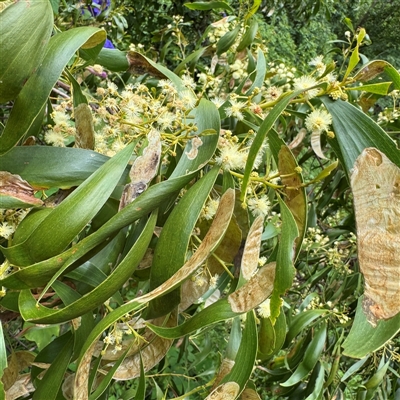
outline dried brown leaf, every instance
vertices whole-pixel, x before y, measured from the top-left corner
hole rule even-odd
[[[93,117],[89,106],[85,103],[81,103],[76,107],[74,107],[74,113],[76,133],[74,147],[79,148],[93,150],[95,146],[95,134],[93,124]]]
[[[138,298],[134,301],[139,301],[143,303],[151,300],[165,293],[175,287],[186,279],[201,266],[204,262],[211,254],[221,241],[231,219],[234,205],[235,197],[234,191],[232,189],[228,189],[221,198],[215,217],[209,230],[194,254],[175,274],[161,285],[149,293]]]
[[[232,369],[235,364],[235,361],[227,358],[224,358],[222,361],[213,385],[211,391],[213,391],[220,383],[224,377],[230,373]]]
[[[0,195],[7,196],[14,198],[26,203],[34,205],[42,205],[43,203],[41,200],[34,197],[34,191],[32,187],[28,182],[24,180],[18,175],[10,173],[6,171],[0,171]]]
[[[207,396],[205,400],[235,400],[240,390],[240,386],[235,382],[228,382],[223,384],[215,389]]]
[[[28,374],[20,375],[17,380],[13,385],[12,387],[7,390],[5,396],[5,400],[14,400],[23,397],[27,396],[31,393],[35,391],[35,388],[31,381],[31,373],[26,373]]]
[[[272,262],[260,268],[256,274],[244,285],[228,296],[228,301],[231,306],[232,311],[236,313],[244,313],[255,308],[270,296],[273,290],[273,286],[275,277],[275,271],[276,263]]]
[[[88,400],[88,385],[90,373],[90,368],[92,356],[95,350],[97,344],[95,341],[91,346],[85,353],[82,358],[77,371],[75,375],[74,387],[73,391],[74,395],[74,400]]]
[[[140,348],[134,355],[126,357],[118,368],[113,377],[116,380],[129,380],[140,376],[140,364],[142,358],[143,366],[146,373],[149,370],[159,363],[165,356],[174,340],[161,338],[147,329],[146,337],[147,336],[146,342],[141,342]],[[173,327],[177,325],[177,320],[176,315],[171,315],[166,324],[165,325],[167,327]],[[161,317],[151,321],[155,325],[164,325],[165,317]],[[108,366],[112,366],[114,364],[109,364]]]
[[[19,379],[19,373],[26,368],[31,366],[36,356],[35,354],[28,351],[18,351],[12,353],[8,358],[7,362],[8,366],[4,370],[3,376],[1,379],[3,383],[5,391],[13,386],[15,382]]]
[[[148,135],[148,144],[144,150],[142,155],[135,160],[131,168],[129,176],[130,176],[131,182],[125,186],[121,199],[120,210],[137,198],[142,193],[147,189],[147,185],[155,176],[157,172],[161,156],[161,140],[160,135],[157,130],[152,130]]]
[[[389,65],[386,61],[378,60],[374,60],[366,65],[360,69],[354,77],[354,80],[362,82],[365,82],[375,78],[383,72],[384,72],[384,68]]]
[[[215,257],[211,256],[206,262],[207,268],[210,274],[204,275],[204,284],[200,286],[197,281],[187,280],[182,284],[181,297],[182,301],[179,305],[179,313],[185,310],[208,291],[209,288],[210,276],[221,275],[224,271],[224,269],[220,262]],[[238,251],[241,243],[241,231],[234,217],[232,217],[223,239],[214,252],[215,255],[226,263],[232,263],[235,255]],[[211,223],[212,222],[203,220],[200,226],[202,232],[208,230]]]
[[[297,250],[301,246],[303,235],[305,231],[307,222],[307,200],[302,187],[302,177],[294,170],[297,166],[296,161],[291,152],[286,146],[282,146],[278,155],[278,168],[281,175],[282,184],[285,185],[285,193],[284,200],[295,220],[299,232],[299,236],[295,241]]]
[[[322,159],[327,159],[323,153],[321,147],[321,133],[318,131],[314,131],[311,135],[311,146],[313,150],[318,157]]]
[[[254,274],[257,269],[261,244],[261,236],[263,231],[264,223],[264,219],[262,216],[258,216],[254,221],[249,231],[245,244],[243,252],[241,264],[241,268],[242,274],[244,279],[249,280]]]
[[[400,312],[400,168],[388,159],[386,155],[374,148],[366,148],[356,160],[351,177],[351,186],[353,192],[357,231],[358,257],[361,271],[364,275],[365,287],[363,308],[370,323],[375,326],[377,320],[390,318]]]
[[[250,388],[246,388],[241,394],[239,398],[241,400],[261,400],[261,399],[255,390],[254,390]]]
[[[154,67],[147,61],[143,55],[134,51],[128,51],[127,55],[127,59],[129,64],[129,73],[137,75],[149,74],[157,78],[162,79],[166,78],[159,70]]]

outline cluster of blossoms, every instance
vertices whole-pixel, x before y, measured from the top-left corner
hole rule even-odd
[[[323,234],[320,228],[312,227],[308,227],[307,234],[302,243],[302,249],[307,252],[316,257],[322,257],[325,263],[333,267],[337,270],[343,273],[350,273],[348,262],[351,255],[355,253],[356,243],[356,238],[354,234],[350,232],[346,237],[341,240],[330,242],[329,238]]]
[[[317,309],[326,309],[331,311],[334,316],[338,319],[341,324],[346,324],[350,319],[346,313],[347,311],[344,307],[340,307],[340,309],[330,301],[324,302],[322,302],[319,296],[315,295],[310,301],[308,305],[304,307],[303,312],[308,310]]]
[[[122,350],[122,339],[124,334],[128,332],[125,331],[117,328],[115,328],[103,338],[103,343],[105,344],[105,348],[102,350],[102,354],[104,354],[109,346],[113,346],[113,351],[112,351],[114,354]]]
[[[29,211],[28,209],[0,209],[0,238],[3,238],[7,240],[10,239],[19,224],[25,217]]]
[[[186,122],[187,113],[195,106],[197,99],[192,90],[194,83],[190,77],[186,75],[181,79],[188,89],[179,91],[170,80],[159,80],[157,94],[144,84],[128,85],[120,92],[115,84],[107,79],[98,89],[95,95],[90,100],[90,105],[92,110],[95,133],[95,151],[112,156],[120,150],[129,142],[135,138],[145,137],[152,129],[159,131],[165,145],[171,149],[178,144],[183,146],[187,140],[188,133],[196,128]],[[70,101],[64,101],[56,106],[52,116],[54,123],[46,133],[45,138],[46,142],[58,146],[65,146],[68,141],[68,138],[75,135],[75,130],[73,122],[73,111]]]
[[[50,114],[54,124],[48,127],[50,128],[47,130],[44,138],[46,142],[53,145],[57,147],[65,147],[71,139],[75,136],[76,132],[72,119],[72,105],[70,101],[64,101],[54,107],[54,111]]]
[[[231,30],[231,18],[227,17],[224,17],[224,18],[211,24],[211,29],[208,34],[208,39],[211,44],[215,47],[218,40]]]
[[[400,118],[400,107],[398,103],[398,99],[400,98],[400,91],[398,90],[394,90],[389,93],[393,100],[393,107],[391,108],[386,108],[378,114],[378,123],[383,124],[393,123],[398,119]]]
[[[277,64],[274,62],[268,62],[268,68],[265,83],[267,87],[271,85],[277,85],[279,82],[279,87],[284,91],[290,90],[291,86],[296,75],[297,69],[294,67],[290,67],[282,63]]]

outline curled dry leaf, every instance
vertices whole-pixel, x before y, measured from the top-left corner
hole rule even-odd
[[[228,296],[228,301],[231,306],[232,311],[236,313],[244,313],[255,308],[270,296],[273,290],[275,275],[276,262],[272,262],[260,268],[256,274],[244,285]]]
[[[13,385],[13,386],[8,389],[5,394],[5,400],[13,400],[25,397],[36,390],[31,380],[31,373],[20,375]]]
[[[296,136],[288,146],[292,151],[294,149],[301,145],[305,137],[307,132],[305,128],[301,128]]]
[[[366,148],[356,160],[351,177],[351,185],[353,193],[357,231],[358,256],[361,271],[364,275],[365,285],[363,308],[368,320],[372,325],[376,325],[377,320],[391,318],[400,312],[400,168],[390,161],[385,154],[374,148]]]
[[[157,78],[162,79],[167,78],[161,72],[150,64],[143,55],[134,51],[128,51],[127,56],[126,55],[129,65],[129,73],[137,75],[149,74]]]
[[[322,159],[327,159],[324,155],[321,148],[321,132],[317,131],[313,131],[311,135],[311,146],[316,155]]]
[[[304,189],[302,186],[302,178],[300,174],[295,172],[296,170],[297,164],[296,160],[288,147],[282,146],[278,155],[278,167],[281,177],[282,182],[285,187],[284,191],[285,193],[284,200],[295,220],[299,233],[299,237],[295,240],[297,253],[301,245],[307,222],[307,201]]]
[[[146,342],[142,341],[140,346],[136,351],[136,353],[131,356],[126,357],[118,368],[113,377],[116,380],[128,380],[136,378],[140,375],[140,362],[141,364],[140,356],[141,354],[144,370],[147,372],[161,361],[164,357],[172,344],[173,340],[161,338],[154,333],[147,329],[145,336],[146,336]],[[164,325],[167,327],[174,327],[177,323],[176,315],[171,315],[166,324]],[[163,325],[165,318],[161,317],[151,322],[156,325]],[[109,364],[108,366],[112,366],[114,364]]]
[[[384,72],[385,67],[390,66],[391,65],[387,62],[382,60],[374,60],[366,65],[360,69],[354,77],[353,79],[356,81],[364,82],[369,81],[375,78],[379,75]]]
[[[219,386],[215,389],[207,396],[205,400],[232,400],[236,399],[238,395],[240,390],[240,386],[235,382],[228,382]]]
[[[120,206],[120,210],[137,198],[142,193],[147,189],[147,185],[155,176],[157,172],[161,156],[161,149],[162,151],[160,134],[156,130],[152,130],[148,135],[148,145],[144,150],[142,155],[135,160],[130,171],[129,175],[131,182],[125,186],[121,199]]]
[[[19,351],[15,352],[12,352],[7,361],[7,368],[3,369],[5,370],[1,379],[3,383],[4,387],[6,391],[12,387],[20,378],[19,373],[26,368],[31,366],[36,356],[35,354],[27,351]]]
[[[81,103],[76,107],[74,107],[74,113],[76,133],[74,147],[79,148],[93,150],[95,146],[95,136],[93,124],[93,117],[89,106],[85,103]]]
[[[73,400],[74,394],[73,389],[74,391],[74,384],[75,374],[70,374],[65,378],[63,383],[62,386],[62,391],[63,395],[66,400]]]
[[[254,221],[249,231],[245,244],[243,252],[241,264],[241,268],[242,274],[244,279],[249,280],[254,274],[257,269],[261,244],[261,236],[263,231],[264,223],[264,219],[262,216],[258,216]]]
[[[7,209],[8,205],[7,198],[14,200],[18,200],[22,203],[29,205],[39,206],[44,203],[39,199],[34,197],[34,191],[32,187],[28,182],[24,180],[18,175],[10,173],[6,171],[0,171],[0,195],[2,199],[2,207]]]
[[[137,302],[145,303],[177,287],[202,265],[220,243],[227,229],[232,216],[235,198],[234,190],[228,189],[221,198],[215,217],[209,230],[202,241],[197,250],[191,258],[170,278],[161,285],[152,291],[134,300]]]
[[[95,341],[91,346],[84,354],[80,362],[79,367],[75,375],[75,378],[73,392],[76,400],[89,400],[88,391],[88,387],[90,372],[90,368],[92,356],[95,350],[97,344]]]
[[[218,386],[224,377],[230,373],[232,369],[235,364],[235,361],[227,358],[223,359],[211,390],[212,391]]]
[[[208,291],[210,287],[210,276],[220,275],[225,271],[219,260],[212,256],[207,259],[206,264],[209,274],[204,275],[205,284],[201,285],[198,284],[198,278],[194,281],[189,279],[183,283],[181,291],[181,302],[179,305],[179,313],[185,310]],[[241,244],[241,231],[234,216],[232,216],[225,234],[221,242],[215,250],[214,253],[218,258],[226,263],[232,263],[235,255],[238,251]],[[211,221],[203,220],[200,226],[202,232],[209,228]]]
[[[241,394],[239,398],[241,400],[261,400],[261,399],[255,390],[250,388],[246,388]]]

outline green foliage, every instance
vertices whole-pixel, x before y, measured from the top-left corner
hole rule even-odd
[[[390,63],[381,60],[362,65],[362,50],[369,41],[365,29],[354,30],[348,19],[349,32],[338,46],[337,66],[331,61],[335,54],[323,57],[332,34],[318,10],[333,16],[331,1],[297,1],[285,9],[278,1],[266,24],[261,18],[272,2],[195,2],[186,8],[182,2],[118,2],[113,9],[103,2],[97,16],[85,5],[51,2],[57,25],[50,40],[51,17],[41,20],[40,35],[29,35],[30,24],[20,24],[13,42],[26,53],[42,37],[40,50],[24,75],[6,73],[21,55],[12,48],[3,65],[6,89],[2,111],[0,208],[1,282],[1,373],[0,398],[16,398],[29,391],[33,399],[107,399],[216,398],[294,398],[395,398],[400,392],[399,364],[399,306],[390,302],[400,293],[383,284],[378,274],[397,273],[390,263],[399,261],[398,220],[398,183],[400,160],[398,129],[400,74]],[[32,9],[22,7],[25,2],[7,3],[0,17],[15,14],[28,21],[39,0],[31,0]],[[384,218],[371,214],[366,225],[358,207],[353,211],[353,197],[365,199],[363,205],[383,207]],[[390,240],[380,242],[380,264],[364,262],[374,247],[365,229]],[[382,173],[356,183],[362,161],[370,163],[371,171],[383,165]],[[122,50],[101,49],[106,39],[102,26],[109,27],[109,36]],[[372,273],[377,274],[378,299],[365,283]],[[374,112],[377,100],[393,102],[385,112]],[[50,12],[50,2],[39,6]],[[307,25],[291,19],[304,17]],[[376,155],[371,162],[368,151]]]

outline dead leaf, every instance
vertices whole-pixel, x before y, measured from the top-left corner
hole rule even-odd
[[[215,389],[207,396],[205,400],[235,400],[240,390],[240,386],[235,382],[228,382],[219,386]]]
[[[134,51],[128,51],[127,55],[127,59],[129,64],[129,68],[128,71],[132,74],[138,75],[149,74],[157,78],[162,79],[166,78],[164,74],[163,74],[149,63],[143,55]]]
[[[387,62],[382,60],[374,60],[366,65],[360,69],[354,77],[353,79],[356,81],[365,82],[375,78],[383,72],[385,67],[390,66],[391,65]]]
[[[125,186],[121,199],[120,206],[120,210],[137,198],[142,193],[147,189],[147,184],[154,178],[157,173],[158,168],[161,156],[161,152],[162,148],[161,143],[161,138],[159,132],[155,130],[151,130],[147,137],[148,141],[148,144],[144,150],[142,155],[135,160],[132,166],[129,174],[131,182]]]
[[[232,189],[228,189],[221,198],[218,208],[211,226],[194,255],[170,278],[154,290],[134,300],[137,302],[145,303],[177,287],[194,272],[198,269],[211,254],[220,243],[231,219],[234,205],[235,197],[234,191]]]
[[[79,367],[75,375],[74,386],[73,391],[75,400],[88,400],[89,397],[88,392],[88,387],[90,372],[91,359],[96,347],[97,342],[94,342],[88,350],[84,354],[80,362]]]
[[[203,276],[207,279],[204,285],[199,286],[197,281],[187,280],[183,283],[181,291],[181,302],[179,305],[179,313],[185,310],[197,300],[205,294],[209,289],[210,276],[221,275],[224,271],[224,269],[220,262],[214,257],[212,256],[207,259],[206,264],[209,274]],[[235,255],[238,251],[241,243],[241,231],[234,216],[232,216],[225,234],[221,242],[216,249],[214,253],[218,258],[226,263],[232,263]],[[201,232],[209,230],[212,221],[203,220],[199,225]]]
[[[313,131],[311,135],[311,146],[314,152],[319,158],[323,159],[327,159],[324,155],[321,148],[321,132],[317,131]]]
[[[249,280],[254,274],[257,269],[258,265],[261,243],[261,236],[263,232],[264,224],[264,219],[262,216],[258,216],[254,221],[249,231],[245,244],[243,252],[241,264],[241,268],[242,274],[244,279]]]
[[[270,296],[273,290],[275,275],[276,262],[272,262],[260,268],[256,274],[244,285],[228,296],[228,301],[231,306],[232,311],[236,313],[244,313],[255,308]]]
[[[306,129],[302,128],[303,129],[300,129],[296,136],[288,146],[292,151],[294,149],[302,144],[303,140],[305,137],[307,132]]]
[[[301,245],[307,222],[307,201],[304,189],[302,186],[302,178],[300,174],[296,172],[297,163],[290,150],[286,146],[282,146],[278,155],[278,168],[281,178],[282,183],[285,187],[285,193],[284,200],[295,220],[299,232],[299,236],[296,240],[296,253],[298,252]]]
[[[23,397],[27,396],[31,393],[35,391],[35,388],[31,381],[31,375],[32,374],[28,373],[19,376],[17,381],[13,384],[13,386],[6,391],[5,396],[5,400],[14,400]]]
[[[81,103],[76,107],[74,107],[74,113],[76,133],[74,147],[79,148],[93,150],[95,146],[95,134],[93,124],[93,118],[90,107],[85,103]]]
[[[246,388],[241,394],[239,398],[241,400],[261,400],[261,399],[255,390],[254,390],[250,388]]]
[[[139,377],[140,373],[141,357],[142,359],[143,365],[145,372],[147,372],[161,361],[165,356],[172,344],[174,340],[159,337],[153,332],[147,329],[146,336],[146,342],[141,342],[140,346],[134,355],[126,357],[118,368],[113,377],[116,380],[130,380]],[[177,319],[176,315],[171,315],[166,324],[164,325],[165,317],[158,318],[152,321],[154,325],[170,327],[175,327],[177,324]],[[107,365],[108,367],[112,367],[113,363]]]
[[[28,205],[32,205],[39,206],[44,203],[39,199],[34,197],[34,191],[32,187],[28,182],[24,180],[18,175],[10,173],[6,171],[0,171],[0,196],[6,198],[10,198],[19,200],[24,203]],[[4,203],[4,207],[8,204]],[[3,198],[2,201],[6,201]]]
[[[400,312],[400,168],[390,161],[386,155],[374,148],[366,148],[356,160],[351,177],[351,185],[353,193],[357,231],[358,256],[361,271],[364,275],[365,285],[363,308],[369,322],[374,326],[377,320],[391,318]]]
[[[220,383],[224,377],[230,373],[232,369],[235,364],[235,361],[227,358],[224,358],[222,361],[213,385],[211,391],[213,391]]]

